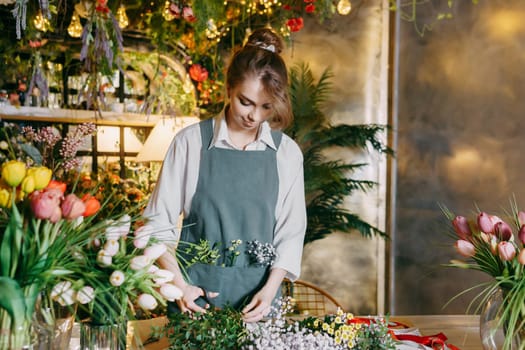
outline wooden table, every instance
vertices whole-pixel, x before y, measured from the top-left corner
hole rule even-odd
[[[447,342],[454,345],[462,350],[483,350],[479,333],[479,315],[408,315],[406,316],[390,316],[391,319],[419,329],[421,335],[434,335],[441,332],[447,336]]]
[[[405,315],[401,316],[391,316],[389,320],[400,322],[410,327],[417,328],[423,336],[435,335],[439,333],[445,334],[448,338],[447,343],[451,344],[462,350],[482,350],[479,332],[479,316],[473,315]],[[160,342],[148,345],[143,349],[152,350],[165,350],[169,345],[166,339],[162,339]],[[75,325],[70,350],[77,350],[79,343],[79,334],[78,325]],[[166,320],[158,320],[157,325],[161,324]],[[137,346],[129,346],[128,349],[137,349]],[[141,332],[147,339],[146,330],[141,330],[146,332]],[[145,327],[149,329],[150,323]],[[141,328],[138,323],[136,328]]]

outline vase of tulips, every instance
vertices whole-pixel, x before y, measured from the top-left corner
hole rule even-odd
[[[84,245],[102,227],[90,224],[89,217],[96,213],[100,205],[94,202],[86,202],[72,193],[66,193],[67,184],[52,180],[52,171],[44,166],[27,167],[25,163],[15,160],[3,162],[0,189],[0,283],[0,323],[3,335],[0,339],[0,348],[19,349],[30,348],[35,338],[32,326],[36,304],[43,290],[74,271],[76,264],[71,253],[71,247]]]
[[[506,218],[480,211],[472,218],[452,214],[448,209],[444,208],[445,213],[451,224],[451,233],[455,241],[455,249],[465,260],[453,260],[448,266],[482,271],[493,277],[491,281],[478,285],[483,290],[475,297],[479,303],[480,319],[480,336],[485,350],[521,350],[525,348],[525,211],[519,211],[515,201],[511,201],[511,209]]]

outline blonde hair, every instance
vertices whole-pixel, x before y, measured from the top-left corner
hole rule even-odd
[[[226,78],[226,84],[228,89],[234,88],[250,77],[255,77],[259,79],[263,85],[266,93],[273,98],[273,104],[274,114],[272,118],[269,122],[273,129],[284,129],[292,123],[293,119],[293,114],[289,94],[288,77],[288,73],[286,65],[280,54],[282,52],[284,45],[282,40],[278,35],[268,28],[262,28],[254,31],[249,37],[246,43],[242,48],[235,52],[230,61],[227,69]]]

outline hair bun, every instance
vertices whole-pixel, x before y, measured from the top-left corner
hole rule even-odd
[[[284,46],[281,37],[277,35],[274,31],[268,28],[259,28],[252,32],[247,41],[245,46],[255,46],[270,51],[280,54],[282,51]]]

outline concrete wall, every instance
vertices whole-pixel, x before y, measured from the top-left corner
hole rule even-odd
[[[371,123],[387,124],[387,114],[388,9],[382,6],[382,0],[352,2],[354,8],[349,16],[337,16],[321,25],[311,20],[306,20],[305,28],[293,36],[293,45],[287,54],[288,63],[307,62],[318,79],[324,68],[330,67],[335,76],[331,81],[335,89],[325,112],[334,123],[356,124]],[[345,234],[337,233],[305,246],[302,279],[309,281],[328,291],[349,311],[359,314],[374,314],[381,311],[384,300],[384,244],[383,240],[364,239],[357,233]],[[382,229],[385,227],[386,158],[372,152],[359,154],[344,150],[333,149],[333,156],[355,162],[366,162],[370,165],[355,177],[378,182],[378,186],[366,195],[356,195],[349,199],[347,205],[350,210],[357,212],[370,223]]]
[[[457,293],[487,279],[485,275],[469,271],[452,269],[440,266],[457,257],[445,235],[445,221],[438,204],[442,203],[457,214],[472,215],[476,205],[485,211],[496,211],[503,214],[503,208],[509,209],[509,200],[514,193],[522,209],[525,205],[524,168],[523,150],[525,146],[523,134],[525,102],[522,94],[525,89],[525,77],[523,65],[525,53],[525,2],[518,0],[481,0],[477,6],[468,1],[456,1],[453,10],[454,18],[439,23],[422,37],[417,34],[412,23],[401,21],[396,44],[399,50],[399,79],[394,87],[398,96],[398,112],[394,121],[398,137],[397,162],[397,189],[395,197],[395,238],[392,252],[394,271],[392,294],[394,301],[391,311],[395,314],[415,314],[464,313],[474,293],[469,294],[443,307]],[[436,7],[422,7],[418,15],[420,23],[430,22],[436,13]]]

